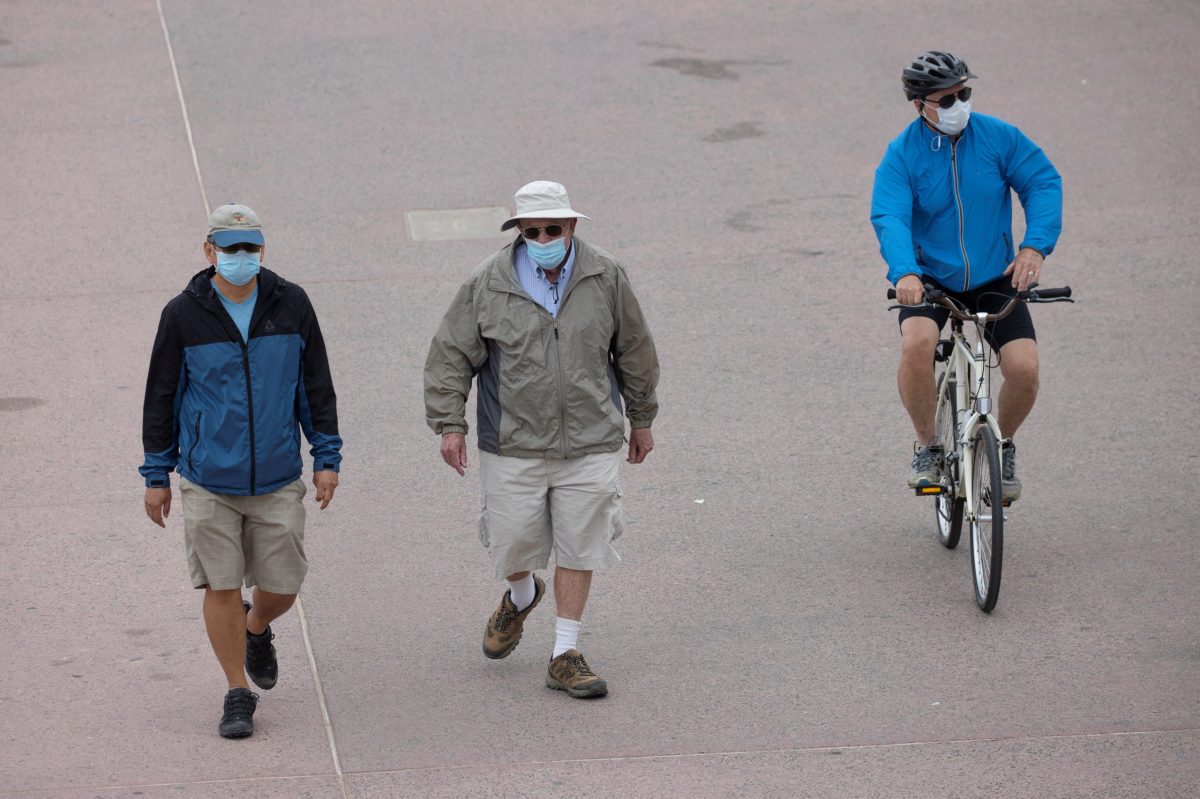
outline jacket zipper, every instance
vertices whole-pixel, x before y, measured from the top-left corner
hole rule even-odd
[[[568,457],[565,405],[565,389],[562,372],[560,343],[558,326],[555,323],[554,330],[556,369],[560,393],[560,434],[564,460]]]
[[[958,218],[960,249],[964,260],[965,272],[964,292],[969,291],[971,269],[965,245],[964,216],[962,202],[959,190],[959,181],[956,157],[957,142],[955,140],[952,144],[952,171],[954,191]]]
[[[196,415],[196,419],[194,427],[194,439],[188,453],[188,462],[189,468],[193,473],[194,476],[195,471],[193,459],[193,454],[199,440],[201,416],[203,416],[199,411]]]
[[[248,342],[242,340],[240,332],[229,314],[219,300],[214,300],[217,309],[211,311],[224,321],[232,341],[241,347],[243,368],[247,391],[250,446],[250,495],[256,495],[256,473],[255,430],[251,376],[248,352]],[[269,306],[256,307],[247,334],[247,338],[253,331],[257,322],[278,303],[279,293],[277,289],[268,300]],[[191,455],[189,451],[189,464],[191,461]],[[261,283],[259,287],[261,293]]]
[[[248,401],[249,432],[250,438],[250,496],[256,495],[256,467],[255,444],[255,431],[252,386],[247,343],[242,342],[241,346]]]

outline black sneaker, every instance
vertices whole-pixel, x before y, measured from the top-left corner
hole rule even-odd
[[[264,690],[270,690],[276,685],[278,673],[278,666],[275,648],[271,642],[275,637],[269,625],[261,635],[254,635],[247,631],[244,663],[246,672],[254,684]],[[244,603],[247,614],[251,607],[250,603]]]
[[[1022,485],[1020,479],[1016,476],[1015,453],[1015,444],[1011,443],[1003,447],[1002,456],[1002,501],[1007,504],[1017,500],[1021,494]]]
[[[915,451],[911,463],[912,471],[907,483],[910,488],[937,485],[940,480],[944,455],[942,447],[936,443],[922,447],[914,447]]]
[[[225,738],[242,738],[251,736],[254,730],[253,717],[259,696],[245,688],[234,688],[227,693],[224,700],[224,714],[220,722],[218,729],[220,735]]]

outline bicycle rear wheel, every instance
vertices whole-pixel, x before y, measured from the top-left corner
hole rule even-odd
[[[1002,477],[998,443],[991,428],[983,426],[974,441],[972,449],[974,514],[971,520],[971,548],[973,576],[976,602],[983,611],[991,612],[997,603],[1001,580],[1004,510],[1002,506]]]
[[[942,398],[938,405],[935,420],[935,431],[944,453],[942,473],[943,493],[935,497],[935,508],[938,537],[941,545],[953,550],[959,543],[962,525],[964,502],[963,498],[956,495],[959,472],[957,445],[959,433],[956,388],[955,382],[951,380],[949,371],[944,369],[938,379],[937,396]]]

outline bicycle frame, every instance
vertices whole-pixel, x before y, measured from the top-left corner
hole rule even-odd
[[[958,462],[957,483],[951,487],[954,496],[964,498],[965,520],[969,523],[978,519],[979,497],[974,496],[974,466],[973,449],[979,430],[985,425],[990,427],[1000,445],[1002,454],[1006,442],[1002,435],[994,412],[995,404],[991,395],[990,370],[987,364],[988,353],[982,336],[973,344],[963,331],[963,321],[952,318],[951,350],[946,367],[949,376],[943,383],[937,400],[939,407],[945,400],[945,392],[948,385],[954,383],[959,438],[951,448],[947,442],[942,442],[948,457],[953,456]],[[987,314],[977,314],[981,327]]]
[[[1020,302],[1071,302],[1071,287],[1035,290],[1036,283],[1014,294],[994,313],[971,312],[958,300],[928,282],[915,304],[889,305],[889,310],[908,308],[945,308],[952,325],[949,340],[938,341],[934,356],[937,363],[943,364],[935,400],[935,430],[943,459],[940,483],[932,484],[926,479],[911,479],[909,484],[918,496],[937,496],[937,529],[940,542],[948,549],[956,548],[965,522],[969,531],[976,602],[984,612],[992,612],[998,600],[1003,556],[1004,527],[1007,517],[1002,473],[1004,454],[1013,444],[1001,435],[990,382],[994,359],[984,332],[986,325],[1007,318]],[[963,330],[968,322],[977,330],[973,342]],[[922,462],[914,455],[914,478],[925,478],[923,473],[917,471]],[[986,485],[976,470],[977,462],[987,475]],[[897,300],[899,291],[889,288],[887,298]],[[955,393],[951,398],[946,395],[951,385]],[[954,419],[947,417],[952,408]]]

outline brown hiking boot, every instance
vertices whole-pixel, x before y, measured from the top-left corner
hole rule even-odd
[[[601,697],[606,695],[608,691],[605,681],[592,672],[581,653],[575,649],[570,649],[550,661],[545,684],[550,688],[566,691],[571,697],[578,698]]]
[[[535,588],[535,597],[528,607],[518,613],[511,599],[511,592],[506,591],[499,606],[487,623],[483,645],[483,652],[489,659],[500,659],[509,655],[519,643],[523,630],[523,622],[528,615],[538,604],[545,594],[545,582],[534,574]]]

